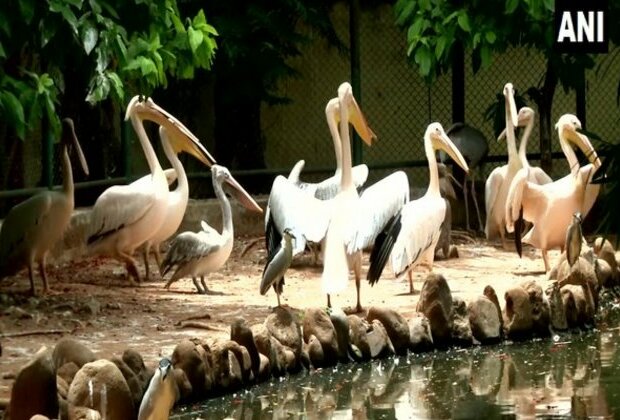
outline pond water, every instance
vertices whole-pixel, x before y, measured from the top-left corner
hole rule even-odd
[[[282,418],[335,419],[366,419],[455,418],[459,419],[516,418],[620,418],[620,356],[617,351],[620,340],[620,329],[579,334],[521,343],[506,343],[494,346],[454,350],[379,360],[363,364],[349,364],[273,380],[237,393],[177,410],[173,419],[278,419]]]

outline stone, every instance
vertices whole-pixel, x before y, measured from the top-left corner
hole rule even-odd
[[[385,328],[396,353],[399,355],[405,355],[410,346],[410,334],[409,327],[405,318],[393,309],[387,308],[381,308],[373,306],[369,308],[367,318],[370,323],[377,318]]]
[[[610,266],[607,261],[600,258],[597,258],[594,265],[595,273],[598,283],[599,288],[603,287],[610,288],[614,287],[617,282],[617,277]]]
[[[324,355],[326,365],[335,365],[338,360],[338,345],[335,327],[333,325],[328,314],[323,309],[317,308],[307,308],[304,314],[303,321],[303,337],[306,343],[311,334],[318,339],[322,346]]]
[[[294,352],[296,359],[298,359],[301,353],[303,340],[299,318],[295,312],[289,309],[282,307],[275,307],[273,313],[268,316],[265,321],[265,324],[270,334],[280,342],[280,343],[289,348]]]
[[[381,321],[375,319],[370,323],[370,327],[367,333],[367,340],[370,350],[371,358],[377,358],[386,357],[395,354],[395,351],[387,332]]]
[[[97,300],[93,298],[86,300],[80,307],[80,312],[81,312],[89,316],[94,317],[98,316],[101,310],[101,303]]]
[[[241,318],[236,318],[231,325],[231,339],[247,349],[251,362],[253,374],[255,378],[258,378],[260,366],[260,359],[252,331],[245,320]]]
[[[274,351],[276,361],[272,365],[272,375],[277,377],[282,376],[289,372],[297,371],[298,363],[294,352],[289,348],[281,343],[275,337],[271,336],[270,339],[271,343],[271,347]]]
[[[116,357],[112,357],[110,361],[115,364],[123,376],[131,393],[133,402],[135,407],[139,407],[145,390],[142,385],[140,380],[134,371],[120,358]]]
[[[494,302],[493,302],[485,296],[480,296],[469,303],[467,308],[472,334],[476,340],[483,344],[489,344],[498,342],[501,337],[501,326],[500,317]]]
[[[271,374],[282,371],[278,363],[276,352],[272,345],[271,336],[269,332],[264,324],[258,324],[253,326],[252,327],[252,331],[258,352],[266,357],[269,361],[269,369]]]
[[[458,249],[456,245],[452,245],[450,248],[449,253],[449,259],[456,259],[460,258]]]
[[[207,375],[208,363],[205,350],[201,347],[188,340],[184,340],[177,345],[173,351],[171,359],[172,365],[176,368],[183,370],[191,386],[191,394],[190,399],[197,399],[206,397],[207,391],[211,389],[211,382]]]
[[[191,400],[192,386],[187,376],[183,370],[179,368],[174,368],[173,373],[177,387],[179,391],[179,396],[181,401]]]
[[[452,322],[452,330],[451,334],[453,343],[460,346],[471,346],[474,342],[473,336],[469,320],[469,316],[466,303],[463,299],[456,297],[453,299]]]
[[[595,256],[606,261],[609,265],[613,273],[617,273],[618,266],[615,254],[617,254],[613,246],[610,241],[602,237],[597,237],[594,242],[593,247],[593,251]]]
[[[579,326],[579,315],[576,300],[571,289],[574,287],[562,287],[560,291],[565,313],[566,318],[567,328],[575,328]]]
[[[242,346],[235,341],[229,339],[226,344],[227,349],[234,355],[238,362],[241,376],[241,381],[246,384],[251,383],[254,379],[251,359],[248,351],[246,347]]]
[[[593,313],[591,310],[590,304],[586,295],[585,290],[583,287],[570,284],[562,287],[561,291],[570,293],[574,302],[574,308],[570,308],[574,310],[574,315],[568,317],[569,322],[568,323],[570,327],[575,328],[585,327],[587,324],[591,324],[593,321]],[[570,299],[567,295],[567,306],[571,305]]]
[[[350,343],[350,333],[349,320],[344,311],[340,308],[330,308],[329,313],[330,320],[336,332],[336,337],[338,345],[338,357],[341,362],[346,363],[350,361],[349,357]]]
[[[68,416],[69,420],[102,420],[102,417],[99,411],[85,407],[68,407]]]
[[[564,300],[562,297],[561,289],[556,284],[548,289],[547,292],[549,296],[550,314],[550,318],[551,326],[554,330],[561,331],[568,329],[567,315],[566,310],[566,305]]]
[[[580,256],[576,263],[571,268],[567,263],[563,263],[559,266],[558,273],[558,278],[557,282],[559,287],[567,285],[575,285],[584,288],[584,295],[587,301],[588,318],[592,318],[598,307],[599,286],[593,264],[584,258]]]
[[[56,370],[52,357],[52,353],[50,349],[42,347],[25,366],[22,367],[18,373],[13,384],[8,410],[10,413],[10,418],[14,420],[23,419],[29,419],[36,414],[40,414],[52,418],[57,418],[59,411],[59,406],[57,393]]]
[[[420,297],[417,305],[416,310],[424,314],[430,322],[433,339],[436,346],[445,346],[449,344],[451,338],[452,326],[452,298],[450,290],[446,280],[441,274],[432,273],[427,276],[420,293]]]
[[[409,333],[410,337],[409,349],[413,352],[418,353],[432,351],[434,347],[430,323],[424,314],[416,312],[413,317],[408,320]]]
[[[259,354],[259,360],[258,379],[256,379],[260,382],[264,381],[270,378],[271,374],[271,368],[269,359],[265,355],[261,354]]]
[[[325,366],[325,359],[322,346],[318,339],[314,335],[310,335],[305,346],[305,350],[307,351],[311,363],[314,368],[320,368]]]
[[[211,369],[213,381],[212,391],[216,394],[219,394],[229,389],[234,389],[235,384],[234,380],[231,376],[231,371],[228,347],[226,346],[224,342],[215,341],[208,346],[210,350]]]
[[[500,322],[500,336],[502,336],[504,331],[503,326],[503,319],[502,312],[497,295],[493,287],[489,285],[486,285],[483,291],[483,295],[491,301],[495,305]]]
[[[68,384],[72,382],[74,378],[76,373],[78,372],[79,368],[74,362],[70,362],[64,364],[58,368],[56,372],[57,376],[61,378]]]
[[[30,420],[50,420],[50,418],[46,416],[38,414],[31,417]]]
[[[134,418],[137,414],[137,409],[134,405],[129,388],[121,372],[115,364],[108,360],[102,359],[85,364],[76,375],[70,387],[67,401],[69,406],[84,407],[98,411],[107,420],[117,420]]]
[[[532,329],[533,333],[538,336],[549,336],[550,332],[549,328],[550,324],[550,316],[549,305],[541,286],[536,282],[532,280],[523,283],[522,286],[529,295],[531,311],[532,311],[532,323],[533,321]]]
[[[366,319],[363,319],[356,315],[352,314],[347,316],[349,327],[349,335],[351,343],[357,347],[360,350],[363,360],[368,360],[371,358],[371,354],[367,336],[370,326]]]
[[[73,363],[80,369],[84,364],[92,362],[96,360],[96,356],[90,349],[80,342],[72,338],[66,337],[59,340],[54,348],[52,357],[56,368],[59,368],[67,363]]]
[[[504,296],[505,304],[503,315],[503,319],[505,334],[512,339],[518,339],[531,335],[533,326],[532,313],[529,294],[526,290],[519,286],[510,289],[506,291]]]

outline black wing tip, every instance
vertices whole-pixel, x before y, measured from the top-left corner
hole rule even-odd
[[[516,250],[520,258],[522,258],[522,245],[521,236],[524,226],[523,211],[523,207],[521,207],[519,213],[519,218],[515,221],[514,226],[514,238]]]
[[[401,213],[400,211],[390,218],[383,229],[376,238],[370,257],[370,264],[367,276],[368,283],[372,286],[378,282],[381,276],[394,245],[395,241],[399,234],[402,226],[401,221]]]

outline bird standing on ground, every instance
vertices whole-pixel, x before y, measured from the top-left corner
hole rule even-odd
[[[31,290],[32,295],[36,292],[34,282],[33,272],[35,261],[38,265],[45,292],[49,291],[46,269],[46,257],[52,247],[61,239],[70,222],[74,207],[74,187],[73,174],[69,157],[69,148],[74,148],[78,157],[83,170],[88,176],[88,167],[75,133],[73,121],[66,117],[62,122],[62,162],[63,184],[62,191],[44,191],[13,207],[7,215],[0,230],[0,281],[3,277],[15,275],[24,267],[28,268]]]
[[[264,269],[259,289],[261,296],[265,294],[272,285],[277,296],[278,307],[281,307],[280,298],[284,284],[284,276],[292,261],[293,253],[293,242],[295,238],[290,229],[284,229],[282,240],[277,249],[269,250],[269,256]]]
[[[439,176],[435,154],[436,149],[441,149],[447,152],[450,156],[464,171],[468,172],[468,166],[464,158],[445,132],[441,124],[434,122],[427,127],[424,137],[424,147],[429,166],[429,185],[426,193],[421,198],[408,202],[377,239],[370,257],[370,265],[367,277],[370,284],[374,285],[379,280],[386,263],[390,259],[395,278],[407,273],[409,277],[410,293],[414,293],[413,282],[411,271],[415,266],[422,264],[427,266],[431,271],[434,259],[435,249],[440,236],[446,213],[446,200],[440,195]]]
[[[225,166],[213,165],[211,169],[213,185],[216,196],[220,203],[222,214],[222,230],[221,234],[204,222],[202,222],[202,232],[184,232],[178,235],[172,240],[170,247],[162,264],[162,271],[163,275],[176,266],[176,270],[164,287],[168,289],[172,283],[182,278],[191,277],[198,293],[207,294],[218,294],[215,292],[211,292],[205,284],[204,275],[219,270],[227,261],[233,248],[234,232],[231,205],[221,185],[226,183],[236,190],[236,195],[245,207],[258,212],[263,211],[254,200],[233,177]],[[197,281],[197,276],[201,277],[202,288]]]
[[[583,239],[581,226],[582,220],[581,213],[576,211],[573,215],[573,220],[571,224],[568,228],[566,234],[565,246],[566,252],[566,257],[568,262],[571,267],[575,264],[579,257],[581,252],[582,241]]]
[[[133,254],[136,249],[154,236],[166,217],[168,202],[168,182],[146,133],[142,120],[150,120],[165,128],[175,150],[183,150],[193,155],[208,166],[214,164],[214,160],[193,134],[178,120],[154,103],[152,99],[135,96],[129,103],[126,113],[126,119],[130,119],[139,139],[152,174],[146,183],[138,185],[134,184],[110,187],[99,196],[91,212],[91,216],[86,235],[87,253],[91,255],[103,254],[111,256],[125,263],[128,273],[139,284],[140,277]]]

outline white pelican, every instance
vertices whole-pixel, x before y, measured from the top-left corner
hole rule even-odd
[[[374,285],[379,279],[389,257],[395,277],[399,277],[405,273],[409,275],[410,293],[414,292],[411,270],[419,264],[425,265],[432,270],[436,245],[440,236],[442,224],[445,218],[446,204],[440,193],[438,168],[434,153],[438,149],[442,149],[467,173],[469,169],[462,155],[446,134],[440,123],[434,122],[427,127],[424,137],[425,154],[429,163],[429,173],[430,179],[427,191],[421,198],[407,203],[377,240],[370,258],[370,265],[367,278],[370,284]]]
[[[575,212],[580,212],[585,219],[595,200],[601,185],[589,183],[601,163],[588,138],[576,130],[582,127],[577,117],[571,114],[564,114],[556,124],[560,144],[570,166],[570,173],[557,181],[542,185],[538,185],[528,181],[529,168],[524,168],[516,174],[510,188],[505,211],[508,231],[516,230],[515,237],[518,252],[520,252],[521,242],[527,243],[537,248],[541,249],[546,271],[550,269],[547,254],[548,249],[563,248],[567,230]],[[532,228],[521,240],[519,231],[515,227],[515,223],[521,219],[520,213],[524,219],[534,224]],[[570,143],[579,147],[591,163],[581,168]]]
[[[517,171],[521,169],[522,165],[517,152],[514,128],[518,123],[518,119],[514,97],[514,90],[511,83],[507,83],[504,87],[503,92],[505,98],[506,138],[508,153],[508,164],[495,168],[488,177],[485,184],[485,206],[486,212],[485,235],[488,240],[495,238],[499,234],[503,245],[505,246],[505,211],[506,199],[511,182]]]
[[[34,283],[33,272],[35,261],[39,266],[40,274],[42,278],[45,292],[49,291],[46,270],[46,258],[49,251],[63,236],[65,230],[69,224],[74,208],[74,186],[72,170],[68,152],[69,147],[74,147],[83,170],[88,175],[88,167],[74,130],[73,120],[67,118],[62,120],[62,158],[63,186],[61,191],[44,191],[13,207],[6,216],[0,231],[0,278],[14,275],[26,266],[28,270],[32,295],[36,292]]]
[[[126,119],[130,119],[139,139],[151,172],[150,181],[139,185],[112,186],[100,195],[91,211],[91,219],[87,229],[87,252],[92,255],[97,254],[109,255],[125,262],[128,272],[139,283],[140,278],[133,255],[135,249],[154,236],[166,217],[168,202],[168,183],[142,124],[143,119],[150,120],[166,128],[169,139],[176,151],[183,150],[193,155],[207,165],[212,165],[215,161],[192,133],[175,118],[153,102],[150,98],[144,99],[136,95],[129,103],[126,113]]]
[[[164,127],[159,127],[159,134],[162,147],[166,156],[171,164],[173,168],[164,171],[168,184],[178,180],[177,187],[173,190],[169,191],[167,205],[166,215],[162,224],[153,237],[146,241],[143,246],[143,255],[146,272],[145,279],[149,280],[149,264],[148,259],[151,247],[153,249],[158,269],[161,265],[160,245],[174,234],[178,229],[183,219],[188,202],[189,196],[189,189],[187,177],[183,166],[176,153],[171,145]],[[131,184],[148,182],[150,175],[147,175]]]
[[[391,218],[398,214],[409,198],[409,184],[406,174],[401,171],[396,172],[372,185],[359,196],[352,180],[351,165],[351,152],[349,128],[349,121],[357,121],[363,133],[368,131],[371,135],[360,135],[370,145],[374,136],[368,125],[353,95],[351,85],[345,82],[339,86],[338,93],[340,115],[340,134],[343,162],[340,191],[332,201],[330,209],[331,214],[325,240],[325,250],[324,267],[322,275],[322,289],[327,294],[328,306],[331,306],[330,295],[340,292],[346,288],[349,269],[354,272],[357,296],[356,311],[361,312],[360,286],[361,278],[362,250],[373,244]]]
[[[266,263],[259,288],[260,294],[264,296],[272,285],[277,296],[278,307],[280,307],[280,295],[282,292],[284,284],[284,275],[292,262],[293,252],[293,242],[296,238],[290,229],[285,229],[283,233],[283,237],[278,249],[271,253]]]
[[[545,173],[543,169],[539,167],[531,166],[527,158],[527,145],[534,125],[535,111],[529,107],[523,107],[519,109],[518,116],[518,127],[525,127],[520,142],[518,152],[519,160],[521,161],[522,167],[530,167],[528,181],[541,185],[552,182],[551,177]],[[506,130],[504,129],[499,135],[498,140],[499,140],[506,136]]]
[[[221,234],[204,222],[202,222],[202,232],[184,232],[176,236],[173,240],[162,264],[162,271],[163,275],[176,266],[174,274],[166,283],[165,288],[169,288],[172,283],[179,279],[190,276],[199,293],[207,294],[211,293],[205,284],[204,275],[219,270],[229,258],[233,246],[234,232],[230,202],[223,191],[222,183],[226,182],[236,190],[236,195],[246,208],[258,211],[262,211],[258,205],[236,180],[232,176],[226,167],[213,165],[211,169],[214,189],[216,196],[219,200],[222,212],[222,230]],[[201,276],[202,288],[197,281],[197,276]]]
[[[336,127],[340,120],[339,103],[339,98],[332,98],[328,103],[325,110],[326,117],[333,141],[337,167],[334,175],[318,183],[307,183],[299,180],[300,173],[303,169],[306,161],[302,160],[298,161],[289,174],[288,180],[301,189],[321,200],[327,200],[336,196],[340,189],[340,185],[342,169],[342,155],[341,142]],[[352,168],[352,176],[353,182],[356,188],[360,188],[366,182],[369,171],[367,165],[363,164],[359,164]],[[357,132],[361,132],[364,128],[353,125]],[[361,120],[352,120],[352,124],[359,124]]]

